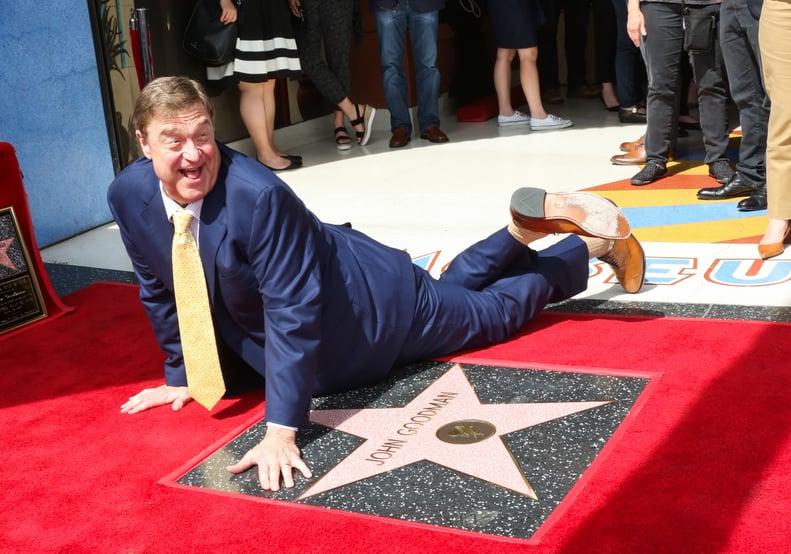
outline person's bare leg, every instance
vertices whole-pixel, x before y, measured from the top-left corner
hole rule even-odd
[[[345,103],[352,104],[348,101],[348,97],[344,99],[333,111],[334,116],[333,121],[333,133],[335,138],[336,146],[339,150],[349,150],[352,146],[352,140],[344,123],[344,111],[342,111],[341,105]]]
[[[282,169],[289,166],[290,160],[286,159],[275,149],[273,135],[274,129],[274,80],[262,83],[239,82],[240,98],[240,114],[250,137],[255,147],[258,160],[267,166],[277,169]],[[271,102],[267,101],[268,94],[272,97]],[[271,113],[267,113],[269,105]],[[271,121],[272,129],[268,129]]]
[[[788,220],[782,219],[769,218],[768,224],[763,237],[760,241],[761,244],[770,244],[782,242],[786,236],[788,232],[790,222]]]
[[[266,118],[266,130],[268,134],[268,139],[273,149],[279,156],[284,157],[287,155],[276,147],[274,136],[275,126],[276,108],[275,89],[276,83],[276,79],[271,79],[263,83],[265,89],[263,99],[265,104]],[[287,162],[285,166],[290,165]]]
[[[602,89],[601,94],[602,100],[605,106],[608,110],[612,110],[620,106],[620,102],[616,94],[614,83],[610,82],[605,82],[601,83]]]
[[[357,111],[359,108],[359,113],[363,114],[366,106],[363,104],[359,104],[355,105],[347,96],[338,105],[341,111],[341,120],[339,124],[338,117],[339,112],[336,111],[336,127],[343,125],[342,117],[345,116],[349,122],[356,120],[358,118]],[[364,123],[359,124],[352,126],[356,132],[360,132],[364,131]]]
[[[520,64],[520,82],[527,101],[531,117],[538,119],[544,119],[548,115],[544,108],[541,97],[540,88],[540,82],[536,62],[538,54],[538,47],[518,49]]]
[[[515,49],[510,49],[498,48],[496,54],[496,60],[494,66],[493,79],[498,101],[499,115],[512,116],[514,113],[511,97],[511,71],[512,61],[515,55]]]

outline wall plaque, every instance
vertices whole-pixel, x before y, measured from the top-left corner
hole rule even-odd
[[[46,317],[47,313],[35,271],[21,233],[12,207],[0,208],[0,335]]]

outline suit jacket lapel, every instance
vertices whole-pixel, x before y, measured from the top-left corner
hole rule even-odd
[[[144,206],[140,213],[141,218],[145,225],[146,233],[153,237],[157,237],[153,244],[149,244],[148,248],[161,249],[159,254],[151,256],[149,263],[159,262],[163,266],[150,268],[172,288],[172,263],[170,253],[174,229],[167,217],[159,186],[159,181],[152,173],[153,179],[152,186],[148,189],[152,193],[147,197],[142,199]]]
[[[216,286],[216,258],[219,247],[227,233],[226,210],[226,181],[228,170],[228,159],[223,154],[223,160],[215,186],[204,199],[201,211],[201,220],[199,244],[200,254],[203,264],[208,286],[209,297],[213,299]]]

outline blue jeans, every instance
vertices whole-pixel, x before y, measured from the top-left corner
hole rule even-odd
[[[642,91],[642,85],[643,61],[640,49],[634,45],[627,31],[627,0],[612,0],[616,21],[616,51],[615,58],[616,92],[621,105],[625,108],[640,105],[645,102],[645,96]]]
[[[383,91],[391,116],[391,132],[400,127],[405,129],[411,134],[413,129],[409,110],[408,89],[404,66],[404,51],[407,29],[410,35],[417,82],[418,108],[418,124],[421,133],[434,126],[439,126],[439,103],[440,73],[436,64],[439,20],[438,11],[419,13],[410,8],[408,0],[401,0],[393,10],[375,9],[381,62],[381,68]]]

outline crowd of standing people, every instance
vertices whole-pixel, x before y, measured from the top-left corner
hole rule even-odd
[[[763,0],[502,0],[487,2],[477,0],[474,5],[489,17],[493,55],[492,79],[497,100],[497,124],[502,127],[523,126],[537,132],[571,127],[574,122],[548,112],[544,106],[563,103],[560,71],[565,64],[565,95],[572,98],[599,98],[606,110],[617,111],[620,123],[646,125],[641,138],[620,144],[624,153],[611,157],[611,163],[642,166],[630,181],[633,186],[646,186],[668,175],[668,162],[674,158],[677,140],[691,129],[700,130],[708,172],[717,185],[698,190],[699,200],[739,199],[738,211],[770,210],[771,220],[761,244],[761,257],[772,257],[783,251],[783,242],[789,233],[788,204],[776,185],[787,161],[784,131],[787,127],[782,108],[770,110],[770,94],[784,94],[783,4],[772,0],[768,17],[761,19]],[[239,83],[241,116],[254,145],[258,160],[273,172],[302,167],[302,157],[279,150],[275,142],[275,80],[308,77],[334,109],[333,132],[336,147],[341,151],[368,144],[377,108],[354,96],[350,74],[351,43],[355,21],[360,19],[360,2],[366,2],[376,24],[382,94],[390,117],[391,149],[409,145],[414,133],[405,56],[408,37],[415,75],[417,136],[434,144],[450,141],[441,127],[439,104],[441,75],[437,64],[439,25],[446,0],[261,0],[244,2],[239,10],[233,0],[220,0],[223,22],[239,21],[235,59],[226,66],[208,68],[208,79]],[[728,113],[731,102],[737,107],[742,135],[737,161],[727,156],[731,130]],[[704,44],[688,44],[692,22],[706,21]],[[595,79],[588,79],[587,54],[588,30],[593,29]],[[511,98],[515,72],[527,107],[524,114]],[[559,63],[558,44],[562,42],[566,64]]]

